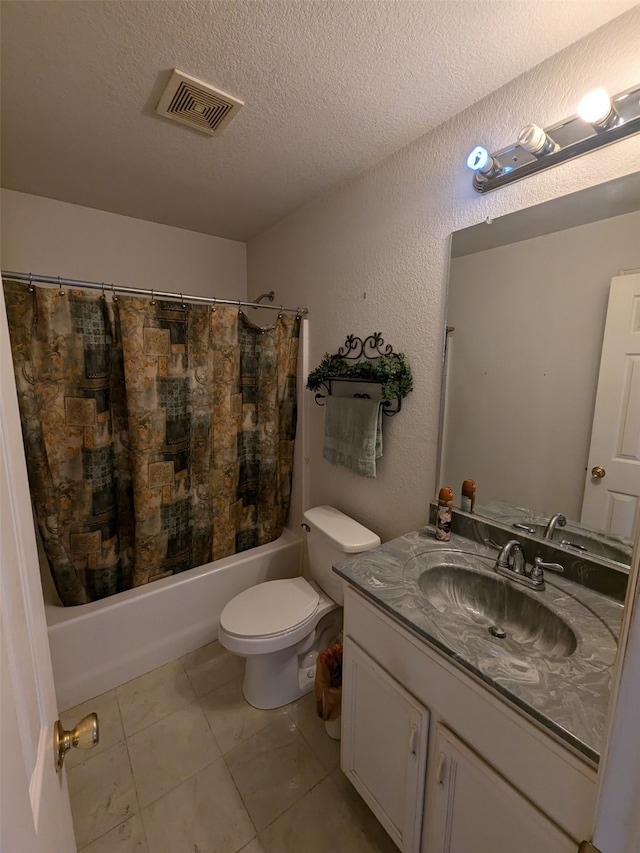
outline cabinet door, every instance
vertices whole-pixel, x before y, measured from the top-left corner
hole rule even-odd
[[[428,807],[426,820],[424,853],[542,853],[576,853],[577,845],[529,801],[444,726],[438,723],[434,749],[433,774],[428,786]]]
[[[342,769],[403,853],[415,853],[419,850],[426,768],[429,712],[348,637],[344,646],[341,763]]]

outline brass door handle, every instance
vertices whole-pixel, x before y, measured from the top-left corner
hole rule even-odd
[[[605,477],[606,471],[602,466],[596,466],[591,469],[591,474],[594,479],[600,479]]]
[[[66,753],[72,748],[89,749],[95,746],[99,741],[99,730],[98,717],[96,713],[91,713],[84,718],[70,731],[65,731],[59,719],[54,723],[54,756],[57,772],[62,769]]]

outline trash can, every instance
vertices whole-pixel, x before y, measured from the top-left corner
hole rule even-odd
[[[317,714],[324,721],[327,734],[334,739],[340,739],[342,684],[342,665],[343,645],[339,642],[318,655],[316,668],[315,683],[315,697]]]

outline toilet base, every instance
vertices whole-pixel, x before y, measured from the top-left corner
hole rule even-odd
[[[342,609],[334,605],[330,611],[323,616],[315,630],[293,647],[263,655],[251,655],[246,658],[245,673],[242,688],[243,695],[249,704],[258,709],[270,709],[277,708],[295,701],[313,689],[315,677],[315,652],[322,650],[336,638],[342,628]]]

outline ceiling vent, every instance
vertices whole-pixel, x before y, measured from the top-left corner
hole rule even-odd
[[[157,113],[209,135],[219,135],[228,123],[244,104],[244,102],[174,68],[167,86],[156,108]]]

